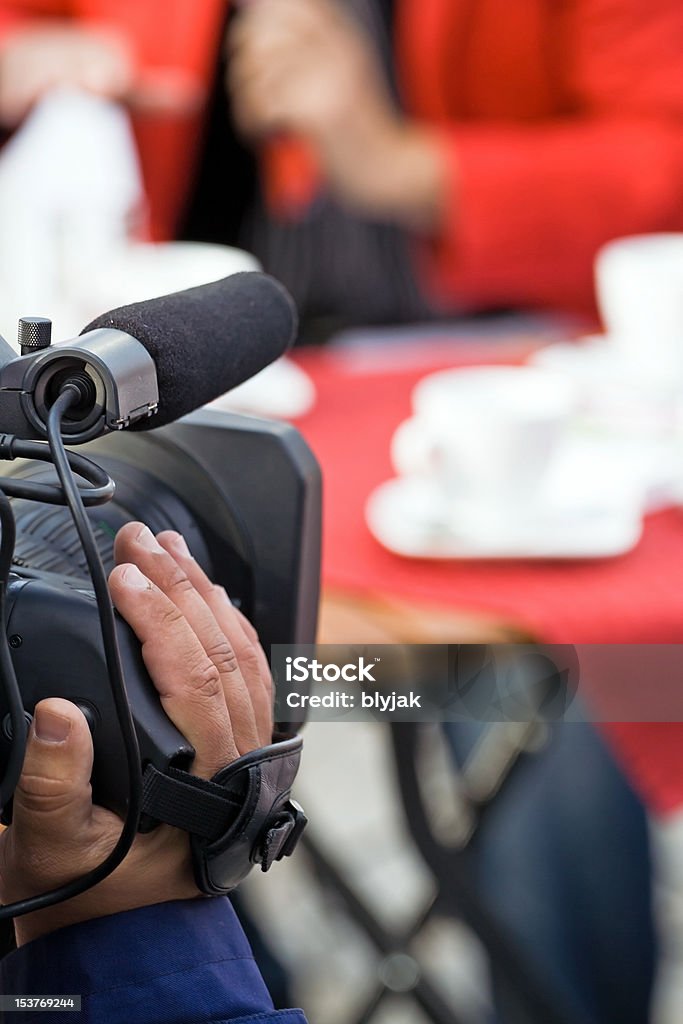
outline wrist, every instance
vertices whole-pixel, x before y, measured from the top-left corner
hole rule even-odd
[[[378,117],[350,119],[345,131],[337,131],[332,125],[318,140],[317,146],[330,187],[340,200],[363,214],[398,223],[409,229],[428,232],[437,228],[440,221],[446,193],[446,171],[440,145],[431,132],[418,124],[398,116],[392,111]]]
[[[392,139],[388,142],[382,158],[382,167],[377,169],[377,202],[382,205],[390,217],[406,228],[427,233],[436,230],[442,219],[442,212],[445,205],[446,185],[446,169],[440,146],[431,132],[420,125],[406,120],[398,125]]]
[[[138,836],[128,858],[109,876],[92,888],[70,899],[16,918],[14,924],[17,947],[63,928],[84,923],[98,918],[135,910],[158,903],[194,899],[199,895],[193,876],[187,838],[176,830],[163,825],[149,833]],[[33,877],[2,901],[9,902],[49,889],[68,880],[53,878],[41,880]],[[92,865],[84,862],[82,874],[86,874]],[[104,860],[105,847],[98,860]]]

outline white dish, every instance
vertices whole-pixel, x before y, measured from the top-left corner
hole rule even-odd
[[[643,376],[639,368],[624,358],[613,338],[606,335],[590,335],[573,342],[560,342],[538,348],[527,360],[527,365],[557,372],[579,385],[606,385],[632,388],[642,395],[645,390]],[[647,380],[647,392],[653,387],[653,381]]]
[[[556,507],[534,503],[524,515],[478,515],[464,497],[460,505],[452,498],[446,500],[441,489],[432,481],[421,478],[397,478],[380,485],[369,497],[365,510],[366,523],[374,537],[389,551],[410,558],[445,559],[588,559],[614,557],[630,550],[638,543],[643,528],[639,509],[631,504],[625,506],[588,500],[575,502],[572,507]]]
[[[530,366],[476,366],[439,371],[421,379],[412,391],[413,418],[398,430],[392,446],[392,456],[400,473],[406,473],[404,462],[421,461],[440,475],[449,486],[454,484],[482,498],[486,495],[497,498],[502,492],[513,499],[536,489],[548,467],[568,426],[575,407],[574,387],[563,375]]]
[[[597,375],[601,376],[607,374],[611,377],[620,364],[613,349],[605,335],[596,334],[583,337],[571,342],[558,342],[538,348],[527,360],[527,364],[559,371],[582,379],[586,376],[592,379]],[[629,377],[633,380],[633,374]]]
[[[258,271],[261,265],[250,253],[232,247],[206,243],[184,242],[154,243],[134,242],[112,251],[105,263],[90,274],[87,288],[81,300],[84,307],[86,301],[93,316],[105,309],[138,302],[205,284],[245,271]],[[86,312],[84,308],[80,311],[82,317]]]
[[[633,236],[614,240],[600,249],[595,262],[596,293],[603,323],[622,359],[636,368],[644,379],[683,384],[683,351],[681,345],[683,334],[683,233],[671,232]]]
[[[534,366],[560,373],[576,387],[581,415],[587,425],[626,438],[636,438],[640,441],[656,439],[663,442],[672,441],[680,430],[682,405],[680,387],[673,376],[654,380],[624,359],[613,339],[605,336],[591,336],[573,344],[563,343],[551,345],[536,352],[529,360]]]
[[[507,423],[545,422],[570,413],[574,405],[574,390],[563,376],[530,366],[495,366],[485,365],[452,368],[431,373],[418,382],[412,392],[412,405],[416,414],[429,417],[441,423],[452,421],[460,422],[470,416]]]
[[[315,387],[309,375],[291,360],[285,357],[281,357],[252,378],[210,403],[205,407],[213,410],[244,413],[252,415],[285,419],[296,419],[308,413],[315,403],[316,395]]]
[[[527,365],[560,374],[575,386],[577,395],[582,405],[588,400],[593,404],[602,403],[613,407],[617,401],[656,408],[662,401],[680,394],[680,386],[672,375],[656,376],[648,375],[637,365],[625,358],[620,349],[618,340],[608,335],[590,335],[573,342],[559,342],[539,348],[527,359]]]

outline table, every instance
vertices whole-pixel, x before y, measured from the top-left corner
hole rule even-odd
[[[345,596],[362,602],[364,614],[374,605],[378,623],[396,617],[398,630],[416,632],[418,619],[431,636],[437,620],[443,625],[438,636],[458,640],[460,620],[466,632],[482,630],[482,640],[501,630],[556,643],[627,642],[677,642],[683,639],[683,588],[678,581],[678,570],[683,569],[683,512],[673,509],[648,517],[643,539],[635,550],[615,559],[562,562],[439,562],[405,559],[384,550],[368,531],[362,514],[365,500],[376,485],[394,475],[389,460],[389,443],[396,426],[409,415],[411,389],[423,374],[448,365],[522,361],[530,347],[477,345],[445,350],[434,345],[408,364],[386,352],[383,359],[352,351],[306,353],[298,357],[316,383],[319,398],[315,409],[297,423],[323,466],[324,484],[323,577],[328,608],[322,620],[326,631],[331,628],[329,610],[334,610],[337,618],[350,612]],[[405,604],[418,611],[418,618],[408,627]]]
[[[373,487],[393,475],[389,460],[389,443],[396,426],[409,415],[411,388],[424,373],[449,366],[483,363],[519,363],[534,347],[519,341],[495,344],[426,345],[422,351],[407,353],[404,347],[371,351],[332,350],[304,353],[297,358],[313,378],[319,395],[315,409],[297,424],[322,463],[324,482],[323,590],[319,640],[330,643],[488,643],[530,640],[564,643],[680,639],[683,634],[683,595],[674,594],[670,570],[683,562],[683,516],[674,510],[651,518],[637,552],[606,562],[484,563],[409,561],[385,551],[371,536],[364,522],[363,506]],[[681,761],[680,728],[626,726],[619,739],[632,762],[645,753],[646,768],[639,767],[639,779],[659,806],[674,806],[682,794],[669,790],[669,778],[683,776],[674,766]],[[506,961],[517,991],[526,979],[530,1002],[548,995],[534,977],[533,964],[514,962],[519,950],[502,940],[478,906],[473,906],[468,918],[498,964]],[[321,873],[345,901],[354,916],[377,938],[376,925],[337,869],[309,835],[309,848]],[[440,893],[450,892],[459,860],[453,850],[442,851],[440,871],[437,847],[427,843],[428,827],[423,827],[421,851],[438,879],[448,879]],[[406,772],[412,761],[396,729],[392,729],[396,769]],[[466,872],[450,897],[460,913],[472,881]],[[547,1008],[528,1017],[534,1020],[567,1020],[557,1005],[554,1014]],[[414,787],[409,802],[413,822],[418,802],[418,787]],[[657,769],[653,771],[651,749],[658,752]],[[634,595],[643,589],[643,600],[634,603]],[[396,948],[410,947],[403,936]],[[431,1019],[442,1020],[433,1007]]]
[[[528,639],[551,643],[677,643],[683,641],[683,512],[673,508],[649,517],[638,548],[618,558],[583,562],[437,562],[403,559],[383,549],[370,534],[363,517],[364,502],[375,486],[393,475],[389,459],[389,443],[396,426],[409,415],[411,390],[422,375],[447,366],[522,362],[539,342],[520,339],[454,344],[431,338],[423,345],[308,351],[296,356],[316,384],[318,398],[315,408],[297,423],[322,465],[324,478],[323,594],[320,639],[329,642],[489,642]],[[683,804],[683,746],[680,729],[665,722],[615,728],[619,741],[629,747],[628,761],[638,765],[638,780],[649,802],[660,811]]]

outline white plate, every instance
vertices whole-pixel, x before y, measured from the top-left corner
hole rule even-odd
[[[388,550],[405,557],[437,559],[587,559],[613,557],[631,550],[639,541],[642,531],[642,520],[637,508],[585,502],[562,508],[530,506],[526,515],[506,516],[476,515],[471,505],[463,500],[460,505],[452,498],[447,503],[441,490],[428,480],[417,478],[397,478],[380,485],[369,497],[365,510],[366,522],[373,536]]]
[[[621,360],[606,335],[589,335],[572,342],[560,342],[541,347],[530,356],[527,362],[531,365],[554,370],[570,376],[582,382],[613,380],[616,375],[620,382],[636,385],[639,381],[632,369]]]
[[[286,357],[282,357],[242,384],[208,404],[206,408],[221,411],[237,412],[277,419],[295,419],[307,414],[316,402],[315,384],[302,368]]]
[[[616,340],[607,335],[591,335],[570,343],[557,343],[542,347],[532,354],[527,361],[527,365],[560,374],[578,388],[579,395],[590,400],[593,405],[613,407],[618,402],[650,407],[654,417],[663,398],[669,398],[679,390],[672,374],[665,372],[648,372],[627,359]]]

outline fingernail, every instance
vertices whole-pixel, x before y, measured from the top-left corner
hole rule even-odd
[[[131,564],[124,569],[122,575],[122,579],[125,585],[132,589],[139,590],[143,590],[150,589],[150,585],[149,581],[135,565]]]
[[[161,548],[156,539],[148,527],[144,526],[137,536],[136,541],[144,548],[151,551],[160,551]]]
[[[174,535],[171,541],[171,546],[174,552],[180,556],[188,557],[192,557],[184,537],[179,533]]]
[[[36,737],[42,742],[58,744],[64,742],[69,736],[72,725],[71,720],[44,707],[38,706],[35,711],[34,722],[34,729]]]

